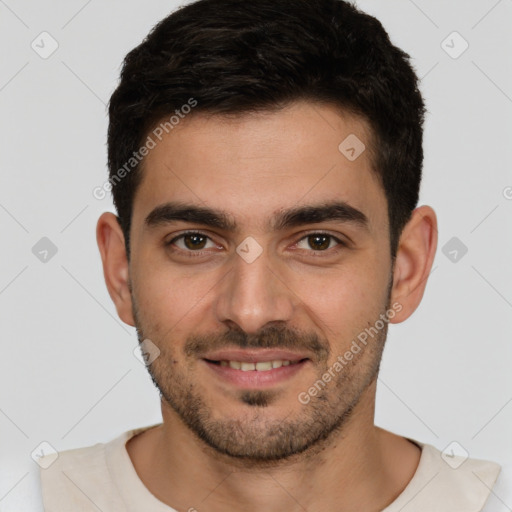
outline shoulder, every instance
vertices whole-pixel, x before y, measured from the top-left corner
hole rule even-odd
[[[109,443],[98,443],[92,446],[68,450],[58,453],[56,458],[52,459],[55,455],[49,455],[40,458],[40,475],[42,499],[45,509],[51,510],[62,511],[69,509],[84,511],[92,510],[90,505],[93,503],[102,510],[111,510],[111,506],[107,503],[98,502],[97,494],[100,487],[109,488],[109,477],[105,453],[105,448]],[[105,495],[99,497],[100,501]],[[108,501],[112,501],[110,496]]]
[[[145,427],[125,432],[107,443],[99,443],[86,447],[63,451],[56,454],[49,454],[39,459],[41,492],[45,509],[55,511],[67,510],[86,511],[99,509],[104,511],[117,510],[124,510],[122,499],[113,481],[109,465],[109,458],[111,454],[121,451],[127,440],[149,427]]]
[[[480,512],[491,496],[501,470],[501,466],[495,462],[470,458],[466,455],[459,455],[450,449],[442,452],[434,446],[409,439],[420,447],[422,451],[419,464],[413,477],[405,489],[391,505],[384,512],[394,512],[399,510],[421,512],[431,511],[434,504],[436,512],[451,512],[458,510],[469,512]]]
[[[510,512],[512,509],[512,463],[503,465],[500,473],[498,476],[496,483],[491,492],[487,503],[482,512]]]
[[[48,488],[64,490],[70,486],[73,482],[75,477],[79,480],[105,478],[106,466],[105,449],[108,445],[124,438],[130,433],[126,432],[114,440],[107,443],[98,443],[90,446],[67,450],[56,453],[52,453],[39,458],[40,474],[43,489]]]

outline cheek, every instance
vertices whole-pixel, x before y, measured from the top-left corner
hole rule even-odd
[[[211,294],[215,292],[215,284],[219,281],[220,277],[213,273],[204,273],[198,276],[198,271],[190,269],[180,270],[173,269],[168,266],[146,265],[147,271],[137,272],[137,277],[134,281],[134,290],[138,307],[142,317],[149,325],[158,326],[167,330],[177,325],[190,323],[199,314],[203,314],[203,309],[210,299]]]
[[[367,265],[356,264],[354,258],[354,264],[343,267],[321,275],[317,274],[313,275],[302,274],[299,279],[295,279],[292,289],[297,290],[297,294],[302,300],[302,305],[308,310],[311,317],[328,339],[332,339],[334,343],[343,346],[378,317],[385,306],[385,292],[387,288],[387,279],[385,269],[378,270],[378,265],[374,261]]]

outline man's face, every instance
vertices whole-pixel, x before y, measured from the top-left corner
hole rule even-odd
[[[389,307],[391,275],[387,206],[384,192],[371,169],[367,126],[359,119],[339,114],[332,106],[299,102],[281,111],[230,119],[197,115],[181,121],[146,157],[142,179],[133,204],[130,271],[133,309],[140,340],[149,339],[161,351],[149,369],[161,393],[166,414],[174,414],[213,448],[233,456],[262,460],[277,459],[302,452],[343,425],[365,391],[375,381],[386,335],[386,325],[341,366],[335,365],[365,328],[373,327]],[[350,147],[337,148],[352,133],[367,146],[354,161]],[[225,213],[224,225],[212,216],[191,216],[195,207]],[[322,210],[323,206],[336,203],[349,208]],[[190,209],[177,215],[173,205]],[[307,393],[316,382],[316,392]],[[331,379],[322,377],[330,370]]]

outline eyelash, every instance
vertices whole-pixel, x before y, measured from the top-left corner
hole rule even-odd
[[[296,243],[297,244],[307,238],[316,235],[325,236],[337,242],[338,246],[323,250],[316,250],[312,249],[304,251],[311,253],[316,257],[322,257],[324,252],[329,256],[339,253],[344,248],[348,247],[348,245],[337,237],[329,233],[321,231],[312,231],[302,236]],[[208,251],[200,250],[195,251],[186,249],[174,248],[173,245],[176,241],[181,239],[188,235],[198,235],[206,238],[212,241],[208,235],[199,231],[185,231],[164,244],[168,247],[170,247],[173,252],[180,252],[187,255],[187,257],[199,257],[209,253]]]

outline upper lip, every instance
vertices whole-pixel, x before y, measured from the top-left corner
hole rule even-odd
[[[209,353],[203,356],[203,359],[215,361],[222,361],[253,362],[251,363],[264,362],[276,360],[288,360],[292,362],[296,362],[309,357],[307,355],[285,350],[273,349],[226,349]]]

